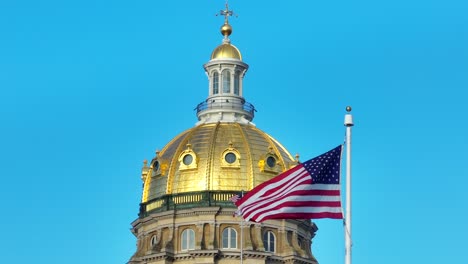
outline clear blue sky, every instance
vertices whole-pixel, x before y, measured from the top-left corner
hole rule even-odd
[[[149,159],[177,134],[196,124],[194,107],[207,97],[207,79],[202,67],[222,38],[218,31],[223,19],[213,15],[224,6],[224,1],[89,1],[33,1],[0,1],[0,202],[1,218],[0,258],[2,263],[125,263],[135,251],[135,239],[129,230],[131,222],[136,219],[141,195],[140,169],[143,159]],[[464,0],[322,1],[232,1],[231,6],[240,16],[232,21],[234,32],[231,38],[250,66],[244,85],[246,99],[259,109],[254,121],[259,128],[272,135],[294,154],[299,153],[304,161],[342,143],[344,135],[343,118],[345,105],[352,105],[355,122],[353,137],[353,263],[468,263],[467,246],[468,126],[467,118],[468,58],[468,2]],[[321,220],[312,250],[322,264],[343,264],[343,229],[340,221]]]

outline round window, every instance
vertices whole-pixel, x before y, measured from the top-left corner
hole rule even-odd
[[[275,167],[276,163],[276,159],[273,157],[271,156],[267,158],[267,162],[266,160],[268,166],[272,168]]]
[[[230,164],[234,163],[235,162],[237,158],[235,154],[231,152],[229,154],[228,152],[225,156],[225,161]]]
[[[155,172],[159,170],[159,167],[160,165],[158,161],[155,161],[153,164],[153,171],[155,171]]]
[[[193,162],[193,156],[189,154],[188,154],[184,156],[183,159],[183,163],[188,166],[189,165]]]

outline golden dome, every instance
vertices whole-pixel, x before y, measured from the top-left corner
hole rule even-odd
[[[211,55],[211,59],[222,59],[226,58],[242,60],[242,56],[238,48],[233,45],[229,43],[224,43],[214,49]]]
[[[210,191],[248,191],[259,184],[298,164],[288,151],[277,141],[269,135],[254,126],[235,123],[211,123],[197,126],[179,134],[160,151],[148,166],[144,165],[143,172],[144,187],[143,194],[143,203],[167,194],[173,194],[189,192]]]

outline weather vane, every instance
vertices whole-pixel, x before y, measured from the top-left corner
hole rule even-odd
[[[225,10],[220,10],[220,11],[216,16],[220,15],[225,17],[225,22],[227,25],[228,21],[229,16],[233,16],[233,15],[237,17],[237,13],[236,15],[232,10],[229,10],[228,0],[226,0],[225,6]]]

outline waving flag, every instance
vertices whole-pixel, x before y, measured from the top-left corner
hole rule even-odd
[[[236,194],[234,195],[229,199],[234,203],[235,203],[240,200],[240,196],[238,194]]]
[[[340,187],[340,170],[342,146],[341,145],[319,156],[300,164],[293,168],[259,185],[253,189],[235,203],[238,208],[237,214],[242,215],[245,220],[250,221],[261,222],[270,219],[310,219],[325,218],[342,219],[343,217],[341,206]]]

